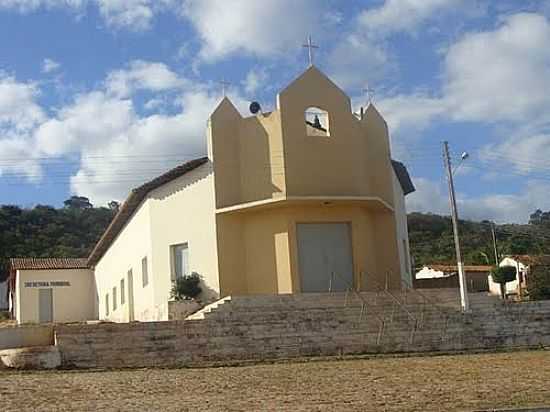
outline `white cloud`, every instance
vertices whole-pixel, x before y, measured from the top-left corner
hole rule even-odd
[[[428,126],[432,122],[434,118],[447,114],[448,110],[445,101],[420,93],[409,95],[399,95],[383,99],[376,105],[387,119],[390,130],[394,133],[399,134],[405,132],[411,133],[411,129],[422,129]]]
[[[268,78],[268,74],[266,70],[262,68],[256,68],[258,67],[252,69],[248,72],[243,84],[245,91],[248,95],[253,95],[260,88],[266,89],[266,82]]]
[[[550,23],[544,16],[531,13],[511,15],[494,31],[468,34],[450,48],[445,59],[445,82],[444,93],[449,103],[452,117],[461,120],[493,121],[506,120],[526,122],[546,114],[550,104],[550,47]]]
[[[546,17],[532,13],[521,13],[506,17],[494,30],[466,34],[447,50],[444,60],[443,85],[438,95],[428,95],[416,92],[410,95],[387,96],[379,100],[377,104],[392,127],[392,131],[401,134],[412,129],[417,130],[427,126],[436,118],[458,121],[471,121],[487,123],[505,123],[510,127],[528,131],[537,136],[538,131],[550,124],[546,115],[550,109],[550,53],[550,23]]]
[[[116,96],[123,97],[129,97],[134,91],[141,90],[148,90],[153,92],[168,91],[180,88],[185,84],[185,80],[181,78],[163,63],[149,62],[140,60],[136,60],[129,63],[128,67],[124,69],[111,72],[107,77],[106,82],[106,88],[108,92]]]
[[[83,7],[89,0],[0,0],[0,8],[9,9],[15,9],[21,12],[30,12],[35,10],[41,7],[51,8],[56,7],[64,7],[74,9],[78,9]]]
[[[364,10],[359,17],[359,21],[364,30],[372,34],[381,35],[402,31],[411,32],[415,30],[422,24],[436,15],[441,12],[456,9],[468,2],[468,0],[385,0],[384,4],[376,8]]]
[[[169,6],[174,6],[177,2],[173,0],[95,0],[98,4],[99,9],[101,14],[109,26],[117,28],[123,28],[135,31],[140,31],[149,29],[156,14],[164,10]]]
[[[265,57],[275,57],[299,50],[308,34],[312,33],[322,35],[330,28],[331,22],[325,18],[327,14],[326,6],[317,1],[311,0],[266,0],[262,1],[232,0],[229,5],[225,0],[188,0],[184,2],[183,15],[192,23],[202,41],[200,56],[203,60],[212,61],[223,58],[238,52]]]
[[[369,38],[357,32],[353,32],[348,34],[339,41],[333,49],[329,52],[327,61],[330,74],[341,87],[346,88],[357,88],[366,86],[366,82],[372,83],[394,69],[394,64],[390,59],[386,50],[380,45]]]
[[[96,6],[107,25],[114,28],[122,28],[134,31],[139,31],[149,29],[156,14],[170,8],[176,11],[178,2],[176,0],[0,0],[0,9],[12,9],[24,13],[32,12],[40,8],[52,8],[67,9],[71,11],[81,13],[86,11],[86,7],[91,4]]]
[[[61,66],[58,62],[54,60],[49,58],[45,58],[42,65],[42,72],[45,73],[50,73],[58,70]]]
[[[35,102],[39,92],[35,84],[17,82],[15,78],[4,74],[0,71],[0,140],[4,134],[11,132],[21,132],[29,130],[45,118],[44,110]]]
[[[550,199],[547,194],[550,190],[550,184],[534,180],[526,182],[525,188],[518,194],[492,194],[476,197],[469,197],[459,192],[457,196],[457,205],[461,219],[482,220],[491,220],[501,223],[527,223],[529,215],[539,208],[546,210],[550,209]],[[442,180],[439,184],[433,181],[423,178],[413,178],[417,191],[407,196],[407,211],[412,212],[430,212],[445,215],[450,215],[450,209],[446,187]]]

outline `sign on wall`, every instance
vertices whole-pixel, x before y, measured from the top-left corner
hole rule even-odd
[[[67,287],[71,286],[69,281],[34,281],[30,282],[26,282],[24,283],[24,287],[29,288],[33,288],[54,287]]]

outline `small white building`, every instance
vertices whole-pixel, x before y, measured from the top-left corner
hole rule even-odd
[[[506,283],[506,294],[522,296],[527,288],[529,274],[533,267],[538,266],[550,266],[550,255],[512,255],[503,258],[499,265],[500,267],[507,266],[512,266],[516,268],[517,273],[516,278],[514,281]],[[489,289],[491,294],[497,295],[501,296],[500,285],[492,280],[492,276],[489,275]]]
[[[88,267],[86,259],[55,258],[15,258],[10,261],[11,266],[10,281],[13,286],[10,292],[12,314],[19,324],[30,323],[58,323],[83,321],[97,319],[95,284],[92,270]]]

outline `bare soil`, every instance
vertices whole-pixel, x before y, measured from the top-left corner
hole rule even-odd
[[[128,411],[140,410],[153,411],[468,411],[480,409],[532,407],[550,405],[550,351],[530,351],[489,354],[399,358],[384,358],[266,364],[250,366],[201,369],[158,369],[111,371],[75,371],[29,372],[0,371],[0,401],[2,411],[105,411],[109,410]]]

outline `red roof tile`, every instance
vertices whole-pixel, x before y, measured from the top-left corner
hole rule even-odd
[[[88,265],[93,267],[97,263],[108,249],[142,202],[149,192],[195,169],[209,161],[207,157],[203,157],[185,163],[175,168],[131,191],[129,196],[121,207],[104,233],[92,251],[88,259]]]
[[[10,258],[10,265],[13,270],[27,270],[32,269],[37,270],[60,269],[84,269],[88,268],[87,259],[77,258]]]

